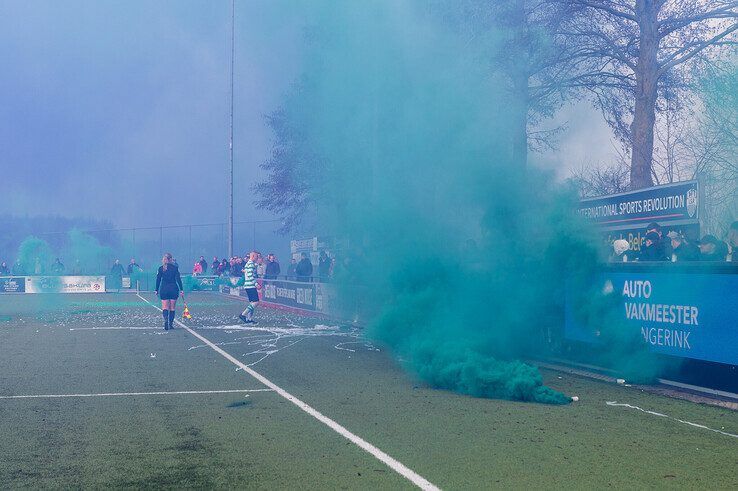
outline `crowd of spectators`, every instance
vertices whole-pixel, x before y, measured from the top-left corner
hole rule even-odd
[[[664,235],[662,228],[657,222],[650,223],[646,228],[639,251],[634,249],[628,240],[622,239],[615,240],[612,245],[611,262],[686,262],[693,261],[716,262],[733,262],[738,263],[738,220],[732,223],[724,242],[711,234],[707,234],[698,240],[691,240],[681,233],[673,230]]]
[[[258,278],[271,279],[283,279],[306,282],[315,281],[328,282],[333,273],[333,260],[326,251],[321,251],[318,259],[317,274],[315,274],[314,267],[307,253],[301,253],[299,262],[295,258],[291,258],[290,263],[284,273],[276,255],[271,252],[265,256],[257,252],[256,264]],[[209,265],[202,255],[193,267],[192,274],[196,276],[203,275],[208,275],[224,277],[242,277],[244,273],[244,266],[248,260],[247,256],[234,256],[229,259],[214,257]]]

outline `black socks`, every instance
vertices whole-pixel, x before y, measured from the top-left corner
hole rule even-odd
[[[175,317],[175,311],[170,309],[168,317],[168,321],[171,328],[173,326],[173,322]]]

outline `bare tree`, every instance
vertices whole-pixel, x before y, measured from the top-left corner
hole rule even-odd
[[[550,119],[566,100],[572,83],[578,79],[577,55],[578,51],[577,41],[561,34],[567,12],[562,6],[548,0],[442,0],[444,17],[463,31],[468,44],[477,43],[486,36],[494,39],[490,44],[494,47],[489,57],[491,72],[503,83],[509,94],[509,108],[513,116],[510,123],[512,129],[511,158],[515,164],[524,168],[527,164],[529,151],[542,151],[556,147],[557,138],[564,128],[541,129],[541,124]]]
[[[613,164],[604,166],[594,164],[584,164],[578,169],[572,171],[570,180],[575,186],[579,192],[581,198],[588,198],[609,195],[627,191],[629,187],[629,167],[625,158],[618,158]],[[619,157],[624,157],[623,153]]]
[[[694,175],[700,178],[705,188],[706,202],[704,208],[703,222],[706,230],[718,234],[724,233],[729,225],[738,215],[738,65],[734,64],[723,68],[714,68],[709,71],[703,86],[703,96],[704,108],[698,120],[699,124],[688,140]]]
[[[658,114],[681,109],[682,99],[695,79],[710,63],[721,48],[735,42],[738,29],[738,1],[726,0],[551,0],[569,9],[568,24],[561,33],[579,46],[578,56],[581,72],[574,85],[589,90],[595,97],[595,102],[618,137],[627,144],[631,151],[630,180],[632,188],[646,187],[654,184],[654,130]]]

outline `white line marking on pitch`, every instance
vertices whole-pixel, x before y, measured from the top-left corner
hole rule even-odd
[[[306,403],[292,395],[234,357],[213,343],[178,320],[174,321],[192,335],[199,339],[226,359],[293,404],[373,456],[423,490],[439,490],[439,488],[400,462],[365,440],[349,431],[338,423],[324,415]],[[137,293],[139,298],[156,309],[162,310]]]
[[[690,426],[708,430],[720,434],[731,437],[738,438],[738,435],[711,428],[700,424],[694,423],[676,418],[660,413],[643,409],[639,407],[624,403],[618,403],[615,401],[607,401],[606,404],[612,407],[624,407],[637,410],[647,414],[665,418],[685,424]]]
[[[231,390],[215,390],[193,391],[167,391],[145,392],[98,393],[78,394],[50,394],[0,396],[0,399],[30,399],[53,398],[80,398],[103,397],[136,396],[161,395],[182,395],[205,394],[221,394],[240,393],[263,392],[273,392],[273,389],[235,389]]]
[[[161,330],[161,327],[137,327],[115,326],[110,327],[91,327],[73,328],[69,328],[70,331],[93,330]]]

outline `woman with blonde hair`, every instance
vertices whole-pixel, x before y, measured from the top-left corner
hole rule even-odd
[[[173,325],[175,314],[176,302],[179,296],[183,296],[184,294],[182,283],[178,267],[173,261],[171,253],[165,253],[162,259],[162,264],[158,269],[156,281],[156,294],[160,297],[162,305],[162,315],[164,319],[164,330],[173,329]]]

